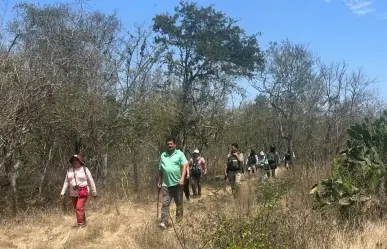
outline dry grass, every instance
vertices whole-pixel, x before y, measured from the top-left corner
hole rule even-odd
[[[387,248],[387,236],[385,236],[387,225],[385,221],[366,222],[362,228],[355,228],[338,223],[334,216],[313,209],[313,200],[308,194],[310,187],[320,179],[327,172],[320,170],[305,170],[300,169],[293,173],[280,168],[278,180],[264,187],[259,184],[257,178],[245,179],[243,185],[240,198],[235,200],[230,195],[231,191],[227,183],[220,183],[218,185],[224,184],[228,187],[211,187],[206,185],[201,199],[195,199],[190,203],[185,203],[185,218],[184,223],[164,231],[157,228],[156,211],[156,202],[113,201],[108,198],[102,198],[94,202],[90,201],[87,205],[88,226],[80,229],[75,227],[75,218],[73,213],[64,214],[58,210],[54,210],[49,213],[37,213],[4,223],[0,229],[0,248],[16,248],[20,249],[29,248],[41,249],[48,248],[167,248],[216,248],[213,234],[226,234],[227,231],[219,231],[219,220],[235,219],[236,223],[232,225],[243,227],[251,221],[261,222],[260,229],[269,233],[263,248],[328,248]],[[272,192],[275,197],[277,192],[283,194],[277,195],[276,206],[269,210],[265,199]]]

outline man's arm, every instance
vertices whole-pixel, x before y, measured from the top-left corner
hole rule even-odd
[[[184,181],[186,177],[187,173],[186,175],[187,171],[187,164],[181,164],[181,177],[179,183],[180,185],[184,185]]]
[[[204,172],[204,174],[207,174],[208,171],[207,164],[204,158],[201,158],[202,162],[202,168]]]
[[[243,153],[238,154],[237,152],[236,154],[237,160],[243,163],[244,163],[244,157]]]
[[[184,154],[182,152],[181,155],[181,159],[180,157],[181,165],[181,178],[179,182],[180,185],[184,185],[184,181],[186,177],[187,173],[187,168],[188,162]]]
[[[244,159],[243,153],[242,153],[238,156],[239,158],[239,160],[241,164],[242,172],[243,174],[245,172],[245,168]]]
[[[189,178],[190,176],[190,166],[191,162],[189,162],[186,166],[186,178]]]
[[[232,154],[236,157],[236,158],[238,161],[242,161],[243,163],[243,157],[241,157],[241,154],[235,153]]]
[[[227,161],[230,155],[227,155],[227,157],[226,162],[224,170],[225,179],[226,179],[228,174],[227,169]]]

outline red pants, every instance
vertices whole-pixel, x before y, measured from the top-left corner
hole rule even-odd
[[[87,198],[71,197],[72,199],[72,201],[75,211],[78,225],[85,225],[86,223],[86,219],[85,212],[84,208],[87,200]]]

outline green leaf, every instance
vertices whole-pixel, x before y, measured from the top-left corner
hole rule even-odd
[[[351,139],[357,140],[358,141],[362,141],[363,139],[363,137],[358,133],[354,130],[350,128],[351,129],[347,129],[347,132]]]
[[[343,206],[347,206],[351,204],[352,202],[350,198],[349,197],[345,197],[340,199],[339,200],[339,205]]]

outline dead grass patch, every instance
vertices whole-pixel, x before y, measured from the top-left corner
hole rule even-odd
[[[21,215],[18,219],[3,221],[0,231],[0,248],[33,248],[37,249],[60,248],[136,248],[228,248],[249,248],[247,242],[243,246],[232,245],[232,240],[222,244],[216,239],[229,238],[226,236],[241,236],[252,245],[258,245],[262,248],[333,248],[337,249],[352,248],[385,248],[387,244],[387,222],[377,218],[367,221],[360,227],[354,227],[350,224],[340,223],[333,213],[323,212],[314,209],[314,200],[308,193],[312,185],[325,177],[326,169],[309,169],[300,167],[290,171],[279,168],[278,177],[263,187],[256,176],[244,179],[240,198],[233,199],[228,182],[220,181],[213,185],[206,184],[201,199],[194,199],[189,203],[185,203],[184,223],[164,231],[157,227],[160,220],[156,220],[156,192],[152,203],[148,199],[144,202],[116,201],[112,198],[96,200],[87,204],[87,212],[88,226],[81,229],[74,228],[76,216],[71,212],[65,214],[58,209],[48,212],[35,212],[31,215]],[[172,206],[172,218],[174,219],[173,204]],[[234,237],[234,241],[238,242],[238,237]]]

